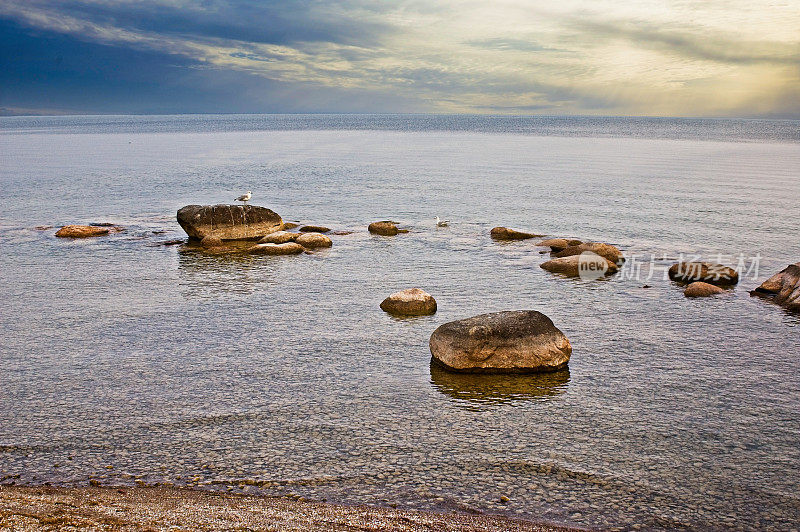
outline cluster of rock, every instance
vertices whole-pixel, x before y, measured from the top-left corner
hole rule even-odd
[[[669,278],[678,283],[687,285],[684,291],[684,295],[691,298],[700,297],[707,297],[725,293],[724,288],[732,287],[738,283],[739,279],[738,273],[735,269],[718,264],[703,262],[679,262],[671,266],[668,271]]]
[[[769,298],[774,302],[789,310],[796,311],[800,311],[800,261],[789,266],[771,277],[757,288],[749,293],[752,295]]]
[[[580,277],[586,279],[595,279],[616,273],[624,260],[622,252],[615,246],[604,243],[585,243],[579,240],[562,238],[554,238],[538,242],[537,246],[547,247],[551,249],[551,260],[542,263],[540,267],[547,271],[564,275],[570,277]]]

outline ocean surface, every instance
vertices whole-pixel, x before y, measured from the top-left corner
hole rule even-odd
[[[91,480],[110,485],[169,483],[240,493],[299,496],[342,503],[501,513],[542,521],[602,528],[790,530],[800,523],[800,318],[747,292],[800,256],[800,121],[379,115],[261,116],[127,116],[0,118],[0,483],[85,485]],[[546,313],[573,343],[569,370],[544,376],[469,376],[448,374],[430,366],[429,335],[443,322],[487,312],[530,308]],[[177,209],[186,204],[227,203],[249,189],[253,204],[272,208],[287,220],[319,224],[352,234],[334,236],[330,250],[290,257],[213,256],[163,242],[186,237],[174,219]],[[534,241],[495,243],[488,232],[496,226],[617,244],[629,257],[622,272],[603,281],[563,279],[538,268],[547,258]],[[690,301],[663,273],[681,256],[743,267],[741,284],[720,297]],[[396,320],[377,308],[387,294],[418,285],[438,299],[439,312],[429,317]],[[127,229],[111,236],[73,241],[53,237],[60,224],[113,222]],[[385,219],[400,221],[411,233],[389,238],[368,235],[367,223]],[[452,221],[448,228],[435,227],[436,215]]]

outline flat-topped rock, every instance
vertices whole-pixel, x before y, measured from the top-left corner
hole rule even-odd
[[[177,221],[188,235],[193,239],[201,240],[205,237],[211,236],[224,240],[257,240],[269,234],[283,229],[282,219],[278,214],[268,208],[250,205],[189,205],[180,209],[177,213]]]
[[[490,232],[491,239],[500,240],[521,240],[534,238],[543,236],[540,235],[519,231],[505,227],[495,227]]]
[[[668,271],[669,278],[674,281],[688,283],[699,281],[719,286],[728,286],[737,284],[739,279],[738,273],[735,269],[718,264],[703,262],[681,262],[672,265]]]
[[[275,256],[280,255],[293,255],[302,253],[306,250],[303,246],[294,242],[286,242],[288,243],[278,244],[271,243],[257,244],[246,251],[251,254],[262,255],[271,255]]]
[[[430,315],[435,313],[437,309],[437,304],[435,299],[430,294],[419,288],[411,288],[394,293],[387,297],[380,305],[381,309],[390,314],[411,316]]]
[[[271,233],[262,238],[257,242],[262,243],[268,243],[281,244],[294,241],[298,237],[302,234],[300,233],[295,233],[282,230]]]
[[[87,225],[67,225],[60,228],[54,235],[61,238],[84,238],[108,235],[111,231],[112,227],[102,226],[104,227]]]
[[[547,316],[532,309],[485,314],[443,324],[431,336],[429,344],[433,361],[450,371],[501,373],[529,373],[553,371],[566,367],[571,355],[572,349],[569,341]]]
[[[298,229],[299,232],[303,232],[326,233],[331,231],[331,229],[325,226],[311,225],[306,225]]]
[[[384,236],[394,236],[402,232],[408,232],[399,229],[396,222],[386,220],[371,223],[368,227],[368,231],[373,234]]]
[[[324,248],[332,246],[332,240],[324,234],[311,232],[303,233],[296,237],[294,241],[307,249]]]

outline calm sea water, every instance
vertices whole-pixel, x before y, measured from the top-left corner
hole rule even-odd
[[[169,482],[221,490],[439,510],[469,509],[600,528],[797,529],[800,514],[800,317],[746,293],[766,277],[800,258],[800,121],[315,115],[305,116],[72,117],[0,118],[0,483],[79,485]],[[568,371],[541,377],[460,376],[431,369],[427,340],[438,324],[488,311],[540,309],[571,339],[574,350]],[[160,242],[184,237],[174,213],[184,204],[225,202],[250,189],[254,204],[273,208],[287,220],[318,223],[354,233],[335,237],[331,250],[294,257],[212,257]],[[546,258],[531,241],[497,244],[487,236],[493,225],[613,243],[629,254],[628,269],[604,282],[561,279],[538,268]],[[688,301],[662,271],[683,254],[759,269],[727,295]],[[416,285],[436,296],[440,311],[433,317],[399,320],[382,313],[377,304],[391,292]],[[34,226],[113,221],[128,228],[118,235],[79,241],[62,240]],[[388,218],[403,222],[412,232],[392,238],[371,237],[366,224]],[[449,228],[435,228],[436,215],[452,220]]]

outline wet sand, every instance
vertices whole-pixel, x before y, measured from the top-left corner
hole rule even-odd
[[[496,516],[460,513],[442,514],[360,506],[346,506],[281,498],[222,494],[195,490],[159,487],[114,488],[92,487],[69,488],[0,486],[0,530],[240,530],[411,531],[445,531],[452,532],[487,531],[565,532],[572,529],[550,526]]]

